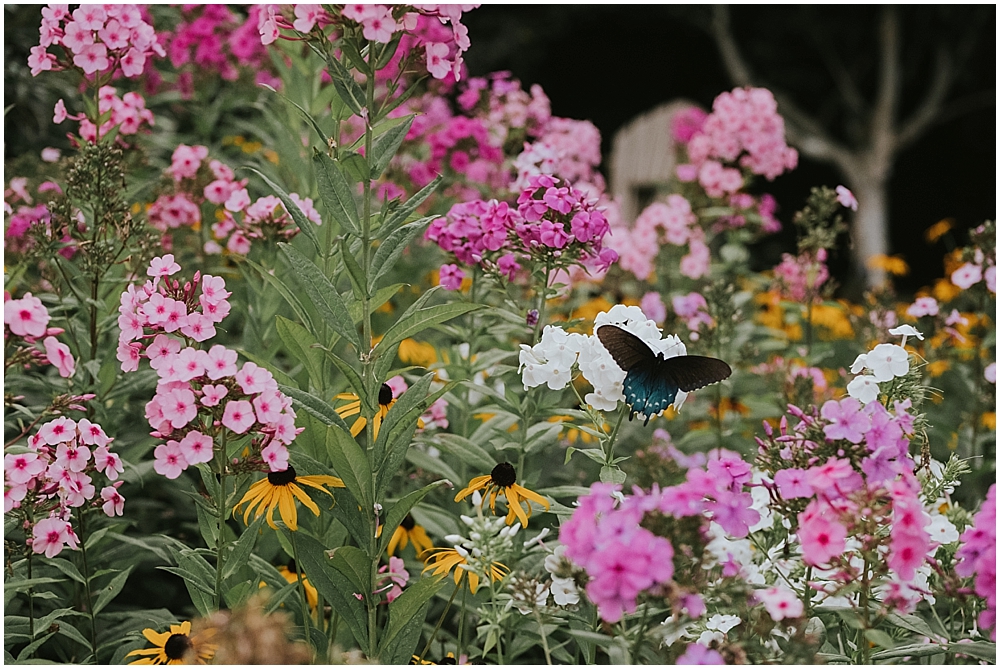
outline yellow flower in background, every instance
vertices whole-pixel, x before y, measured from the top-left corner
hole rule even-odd
[[[946,277],[950,277],[952,273],[964,264],[961,248],[957,248],[945,255],[943,260],[944,264],[944,272]]]
[[[308,606],[312,609],[316,609],[318,602],[318,593],[316,589],[308,580],[305,573],[301,571],[301,577],[303,586],[306,596]],[[288,565],[279,567],[278,571],[289,584],[298,582],[300,574],[293,559]]]
[[[411,515],[407,514],[395,531],[390,539],[387,550],[389,556],[393,556],[397,548],[401,550],[405,549],[409,542],[413,543],[414,549],[418,557],[422,554],[433,549],[433,543],[427,534],[426,530],[416,522]]]
[[[549,417],[548,422],[553,423],[564,423],[564,428],[561,432],[560,436],[570,442],[594,443],[598,439],[593,435],[572,424],[572,417],[558,415]],[[600,429],[591,423],[588,427],[595,429]]]
[[[455,571],[453,577],[456,585],[460,585],[463,578],[467,575],[470,592],[474,595],[478,588],[480,576],[467,567],[469,564],[466,557],[455,548],[440,548],[427,558],[425,566],[421,573],[432,570],[432,575],[446,575],[455,567]],[[510,570],[500,562],[492,562],[489,568],[489,577],[492,582],[501,581]]]
[[[351,427],[351,433],[354,437],[358,436],[367,424],[366,418],[360,415],[361,411],[361,405],[359,397],[352,393],[339,393],[334,399],[348,400],[348,403],[336,409],[336,413],[345,420],[349,417],[359,415]],[[383,421],[389,410],[396,402],[392,390],[387,384],[383,383],[380,388],[378,399],[378,410],[373,418],[374,435],[377,439]]]
[[[938,360],[927,364],[927,368],[928,374],[932,377],[936,377],[941,375],[950,368],[950,362],[946,360]]]
[[[955,221],[951,218],[945,218],[926,229],[925,234],[925,240],[931,245],[953,228]]]
[[[297,512],[295,504],[296,499],[305,505],[315,516],[319,516],[319,508],[299,484],[314,488],[332,496],[323,486],[345,488],[343,481],[336,477],[324,475],[298,476],[294,468],[290,466],[285,471],[271,472],[264,478],[252,485],[234,509],[234,516],[243,504],[247,505],[243,523],[248,523],[250,515],[256,507],[255,520],[267,510],[267,523],[273,529],[278,530],[273,518],[274,510],[278,508],[282,520],[289,530],[297,531]]]
[[[941,303],[946,303],[951,301],[957,297],[961,292],[960,288],[951,283],[950,279],[942,278],[937,280],[931,290],[931,294]]]
[[[592,298],[582,305],[576,308],[570,315],[569,320],[581,319],[585,322],[575,329],[582,332],[590,330],[590,326],[599,313],[609,311],[614,305],[607,300],[601,295]]]
[[[550,507],[549,502],[542,496],[516,483],[516,473],[514,467],[506,461],[495,466],[490,475],[476,477],[470,480],[469,485],[457,494],[454,501],[458,502],[478,490],[484,490],[483,503],[488,498],[491,511],[495,512],[495,505],[497,497],[501,495],[505,497],[509,509],[506,519],[508,525],[513,524],[515,517],[520,521],[523,527],[527,527],[529,518],[532,512],[530,500],[540,504],[548,511]],[[522,506],[522,501],[527,507],[527,513]]]
[[[186,621],[179,625],[171,625],[169,631],[160,633],[151,628],[143,629],[143,636],[155,647],[133,650],[124,657],[143,656],[131,662],[132,665],[162,665],[187,664],[193,662],[199,664],[206,664],[214,656],[216,648],[214,644],[209,644],[191,635],[191,621]]]
[[[883,254],[877,254],[872,256],[866,261],[866,265],[870,268],[875,269],[881,269],[895,276],[905,276],[909,271],[909,267],[901,255],[887,256]]]
[[[718,407],[713,403],[709,408],[709,414],[714,418],[718,414],[720,420],[725,418],[727,413],[737,413],[746,417],[750,412],[750,408],[740,402],[735,398],[723,397]]]
[[[835,305],[819,304],[813,306],[812,315],[812,322],[827,329],[830,339],[850,339],[854,337],[854,331],[849,319],[847,305],[841,302]]]
[[[981,420],[983,426],[987,429],[994,431],[996,430],[996,412],[987,412],[982,415]]]
[[[400,343],[397,354],[400,360],[405,363],[424,367],[428,367],[438,361],[437,353],[435,348],[432,344],[425,342],[419,342],[411,338],[407,338]]]

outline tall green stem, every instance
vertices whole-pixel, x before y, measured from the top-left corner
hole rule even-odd
[[[224,429],[220,438],[221,442],[216,457],[219,479],[216,499],[217,519],[216,562],[215,605],[216,610],[221,609],[222,595],[223,552],[225,545],[225,527],[227,506],[226,493],[226,466],[227,454],[226,433]]]
[[[97,659],[97,641],[95,616],[93,610],[93,603],[91,587],[91,578],[88,561],[86,545],[87,541],[86,520],[86,515],[85,511],[81,510],[80,517],[80,534],[79,539],[83,564],[83,575],[85,583],[86,611],[90,619],[90,626],[92,650],[96,662]]]
[[[28,601],[29,623],[29,634],[33,640],[34,634],[34,621],[33,598],[33,588],[28,588],[27,593]],[[29,581],[32,579],[33,553],[32,549],[28,549],[27,556],[27,577]]]
[[[629,410],[628,404],[623,401],[618,418],[611,434],[606,441],[606,455],[605,457],[607,466],[613,466],[613,455],[616,438],[625,416]]]
[[[430,648],[437,634],[440,629],[447,614],[459,590],[464,588],[462,581],[460,580],[459,584],[457,584],[453,591],[432,632],[419,657],[421,662]]]
[[[534,328],[532,344],[534,344],[538,342],[545,323],[545,312],[548,294],[548,284],[551,272],[551,261],[546,260],[542,285],[538,295],[538,319]]]
[[[647,602],[643,607],[643,614],[635,641],[632,648],[630,656],[630,660],[633,665],[637,663],[638,654],[645,633],[649,610],[649,606]]]
[[[544,625],[540,614],[537,608],[533,610],[535,619],[539,626],[539,632],[547,665],[552,665],[552,661],[549,646],[547,640],[547,636],[544,629]]]

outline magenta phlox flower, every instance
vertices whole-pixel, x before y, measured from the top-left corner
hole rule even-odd
[[[753,501],[751,495],[746,493],[734,493],[726,491],[715,492],[715,501],[707,503],[707,508],[715,522],[719,524],[728,534],[737,539],[745,538],[749,533],[749,527],[760,521],[760,513],[751,508]]]
[[[817,492],[830,499],[844,495],[863,486],[863,481],[859,474],[854,470],[848,459],[829,458],[826,463],[811,468],[806,471],[806,479],[808,484]]]
[[[727,663],[719,652],[699,643],[692,643],[687,646],[684,653],[676,660],[676,665],[723,665]]]
[[[154,450],[154,470],[169,479],[176,479],[188,467],[188,463],[184,457],[183,452],[178,441],[170,440],[165,443],[158,445]]]
[[[29,292],[19,300],[7,299],[4,304],[4,322],[9,328],[12,334],[20,336],[41,337],[45,335],[50,317],[46,309],[40,300]]]
[[[75,421],[64,416],[55,419],[44,424],[39,429],[38,434],[43,441],[49,445],[54,445],[68,442],[76,438],[77,434],[76,432],[77,426]]]
[[[824,434],[830,440],[845,439],[856,444],[861,442],[870,425],[870,419],[862,411],[862,404],[852,396],[839,401],[835,400],[830,400],[824,403],[821,409],[821,416],[831,423],[824,427]]]
[[[104,501],[102,508],[106,515],[110,517],[118,516],[122,516],[125,499],[118,491],[117,487],[109,486],[102,489],[101,493],[101,497]]]
[[[813,566],[821,566],[827,564],[833,558],[842,554],[846,547],[847,530],[842,524],[832,517],[832,513],[826,505],[820,506],[819,502],[814,500],[798,517],[799,529],[797,533],[802,550],[804,562]]]
[[[756,591],[755,596],[758,601],[764,604],[766,610],[774,621],[779,621],[789,618],[797,618],[803,615],[803,604],[796,594],[783,587],[777,586]]]
[[[8,454],[4,456],[4,473],[7,482],[15,484],[23,484],[27,483],[36,476],[44,472],[47,466],[45,461],[39,458],[38,454],[34,453],[22,453],[20,454]]]
[[[192,430],[186,434],[179,444],[182,455],[189,465],[211,462],[214,454],[212,438],[196,430]]]
[[[59,554],[66,545],[75,550],[78,546],[78,540],[70,524],[64,520],[56,517],[49,517],[36,523],[32,532],[32,549],[34,553],[43,554],[48,558],[52,558]]]
[[[226,405],[222,421],[223,425],[238,434],[243,434],[252,426],[255,421],[255,417],[253,408],[250,402],[243,400],[230,400]]]
[[[725,453],[717,456],[713,452],[708,461],[707,470],[710,475],[716,477],[719,486],[737,492],[744,484],[749,482],[752,476],[750,464],[744,461],[737,453]]]
[[[812,497],[815,493],[812,487],[808,482],[808,476],[806,471],[798,468],[787,468],[775,472],[774,477],[774,482],[781,497],[787,500],[791,499]]]

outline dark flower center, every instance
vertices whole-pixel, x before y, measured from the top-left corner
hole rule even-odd
[[[269,472],[267,476],[269,483],[274,486],[284,486],[295,482],[296,478],[296,472],[293,466],[289,466],[285,471]]]
[[[393,393],[391,388],[387,384],[383,383],[379,391],[378,400],[379,405],[384,406],[388,406],[393,399]]]
[[[171,660],[181,660],[191,647],[191,642],[188,636],[183,634],[173,634],[168,638],[163,647],[165,655]]]
[[[406,531],[410,531],[416,526],[416,522],[410,514],[407,514],[402,521],[401,525]]]
[[[516,480],[516,473],[514,467],[510,464],[506,462],[502,462],[495,466],[491,472],[491,479],[493,484],[497,486],[506,488],[515,484]]]

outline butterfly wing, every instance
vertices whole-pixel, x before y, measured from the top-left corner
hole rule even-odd
[[[624,371],[629,372],[638,365],[648,368],[652,366],[656,360],[656,354],[640,338],[625,330],[613,325],[601,325],[597,330],[597,335],[602,344],[610,353],[618,366]]]
[[[649,417],[658,414],[672,404],[676,397],[679,387],[669,374],[663,374],[661,368],[663,361],[659,360],[655,365],[632,368],[627,374],[623,384],[623,392],[627,402],[633,412]]]
[[[657,361],[657,366],[662,374],[669,377],[672,382],[681,390],[689,392],[723,380],[729,377],[732,371],[729,365],[720,359],[702,356],[684,355]]]

